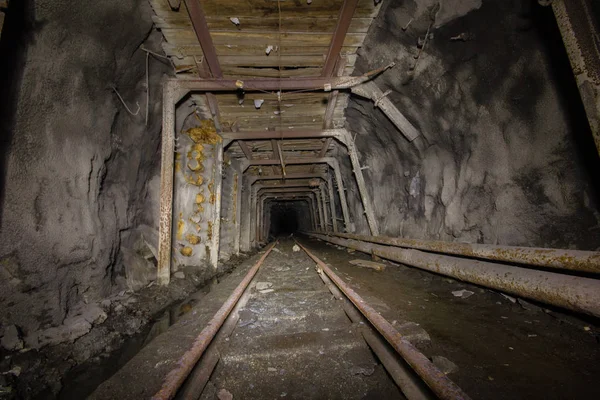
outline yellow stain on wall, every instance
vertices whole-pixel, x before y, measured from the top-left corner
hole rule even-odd
[[[196,196],[196,201],[195,199],[196,204],[200,204],[205,202],[205,198],[203,194],[202,193],[198,193]]]
[[[190,257],[193,253],[193,249],[190,247],[187,246],[182,248],[181,247],[180,252],[181,254],[186,257]]]
[[[200,237],[193,234],[188,234],[187,236],[186,234],[186,239],[188,242],[189,243],[193,245],[196,245],[200,243],[201,239]]]
[[[197,143],[204,143],[213,145],[221,142],[222,138],[218,135],[215,126],[214,121],[209,119],[210,120],[200,120],[200,126],[188,129],[185,133],[190,136],[193,141]]]
[[[183,221],[183,217],[182,213],[180,213],[178,222],[177,223],[177,232],[176,236],[178,240],[182,240],[183,234],[185,227],[185,222]]]
[[[207,239],[210,241],[212,240],[213,232],[213,223],[212,221],[208,221]]]

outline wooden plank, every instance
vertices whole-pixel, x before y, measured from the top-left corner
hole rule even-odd
[[[289,102],[295,104],[311,104],[314,102],[326,102],[328,94],[321,92],[312,93],[314,92],[292,93],[282,93],[282,103]],[[263,99],[264,101],[263,106],[271,104],[275,106],[278,102],[276,93],[246,92],[244,95],[245,104],[252,104],[254,99]],[[232,105],[239,106],[238,102],[239,98],[236,94],[220,93],[216,95],[221,105],[225,106]]]
[[[269,45],[264,43],[249,45],[239,45],[234,43],[226,45],[216,45],[217,56],[223,56],[227,55],[234,56],[243,56],[247,55],[254,56],[266,56],[265,48]],[[177,43],[171,43],[163,42],[161,45],[166,55],[178,57],[191,56],[203,57],[202,48],[197,44],[192,44],[184,45]],[[283,45],[277,52],[273,51],[269,57],[274,56],[280,53],[282,56],[305,55],[322,55],[326,54],[327,46],[297,46],[293,45]],[[356,46],[344,46],[342,49],[342,55],[354,55],[360,46]]]
[[[217,46],[237,45],[238,46],[253,46],[257,45],[264,50],[267,45],[295,46],[298,47],[306,46],[310,47],[319,46],[323,46],[329,48],[332,34],[309,33],[305,32],[295,33],[282,33],[280,38],[280,33],[266,32],[244,32],[233,30],[231,31],[221,31],[211,32],[213,43]],[[189,29],[170,29],[162,29],[162,33],[168,42],[175,43],[179,46],[186,45],[194,45],[198,43],[198,39],[194,31]],[[366,34],[362,33],[347,34],[343,42],[343,46],[358,46],[362,45]]]
[[[335,28],[337,22],[337,18],[333,16],[329,17],[315,17],[308,15],[301,18],[282,18],[282,32],[311,32],[328,34],[332,34]],[[240,21],[239,32],[246,32],[258,31],[262,32],[279,32],[279,18],[275,17],[268,18],[254,17],[238,17]],[[188,18],[177,13],[172,13],[175,14],[162,17],[156,15],[152,18],[156,28],[161,29],[167,28],[184,29],[191,28],[191,23]],[[212,17],[206,16],[207,21],[210,31],[232,30],[235,27],[228,17]],[[348,30],[349,33],[367,33],[373,19],[369,17],[365,18],[354,17]]]
[[[331,38],[330,45],[327,54],[325,63],[322,74],[324,76],[331,76],[337,72],[335,67],[341,55],[341,50],[348,35],[348,29],[355,11],[358,5],[358,0],[344,0],[338,19],[338,22],[334,32]]]
[[[223,67],[224,78],[234,79],[240,77],[266,77],[275,78],[282,77],[280,78],[297,77],[310,77],[319,76],[322,68],[314,67],[309,67],[297,69],[292,69],[280,71],[275,68],[247,68]]]

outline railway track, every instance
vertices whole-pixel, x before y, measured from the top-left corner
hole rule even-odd
[[[410,338],[397,330],[365,302],[322,261],[300,242],[286,241],[272,243],[197,338],[192,346],[168,374],[153,399],[206,399],[210,398],[265,399],[269,398],[322,399],[406,398],[411,399],[469,399],[467,395],[452,382],[410,343]]]

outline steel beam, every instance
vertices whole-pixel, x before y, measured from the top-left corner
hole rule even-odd
[[[600,154],[600,29],[592,8],[592,2],[587,0],[553,0],[552,6],[571,64],[593,136],[597,150]]]
[[[212,245],[210,251],[210,262],[215,270],[218,268],[219,255],[220,237],[221,209],[222,185],[223,146],[222,141],[215,145],[215,157],[213,169],[214,173],[214,203],[212,231]]]
[[[238,143],[243,152],[247,159],[248,160],[253,160],[253,155],[251,150],[245,141],[238,141]]]
[[[213,77],[220,78],[223,76],[219,63],[215,47],[212,40],[204,13],[199,0],[185,0],[185,2],[192,25],[201,48],[204,55],[204,61],[208,66]]]
[[[294,139],[327,138],[331,137],[335,138],[343,135],[345,131],[344,129],[326,129],[322,130],[303,130],[281,131],[282,130],[274,131],[252,131],[230,132],[223,132],[222,135],[224,139],[233,140],[262,140],[277,139],[281,140],[286,139]]]
[[[330,76],[333,74],[335,67],[337,61],[350,25],[357,5],[360,0],[345,0],[341,8],[336,27],[334,31],[326,57],[322,73],[322,76]]]
[[[159,235],[157,269],[157,283],[160,285],[168,285],[170,281],[171,264],[172,222],[173,194],[174,166],[175,140],[175,109],[179,94],[176,86],[166,82],[163,86],[163,110],[162,133],[161,164],[160,203],[159,230]]]
[[[328,192],[330,200],[330,205],[332,218],[333,230],[336,234],[338,231],[337,216],[335,203],[335,199],[333,189],[333,185],[332,180],[330,175],[328,175],[327,185],[328,187]]]
[[[241,90],[246,91],[294,91],[298,90],[317,91],[323,91],[328,92],[334,90],[342,90],[347,89],[367,81],[391,66],[389,65],[384,67],[370,72],[361,76],[329,77],[307,77],[285,78],[251,78],[242,80],[218,78],[208,79],[196,79],[192,78],[172,79],[176,84],[178,88],[187,93],[192,92],[233,92]]]
[[[352,239],[344,239],[329,235],[309,233],[309,235],[328,242],[343,246],[432,272],[486,287],[517,296],[526,298],[564,308],[596,317],[600,317],[600,280],[518,267],[514,266],[483,261],[429,253],[417,250],[386,246]]]
[[[359,191],[367,221],[370,229],[371,235],[375,236],[379,235],[379,230],[370,196],[367,191],[366,185],[357,153],[357,151],[354,140],[348,132],[346,132],[344,143],[346,145]]]

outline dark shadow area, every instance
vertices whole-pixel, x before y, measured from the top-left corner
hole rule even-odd
[[[41,29],[41,24],[35,24],[33,0],[22,0],[20,1],[11,1],[6,12],[0,40],[0,89],[0,205],[4,203],[8,159],[13,135],[18,98],[26,60],[27,46],[33,42],[35,31]],[[0,206],[0,222],[3,217],[3,207]]]
[[[274,206],[272,210],[271,219],[271,225],[270,232],[275,236],[280,235],[284,235],[294,233],[298,230],[298,217],[297,210],[293,208],[289,207]]]

